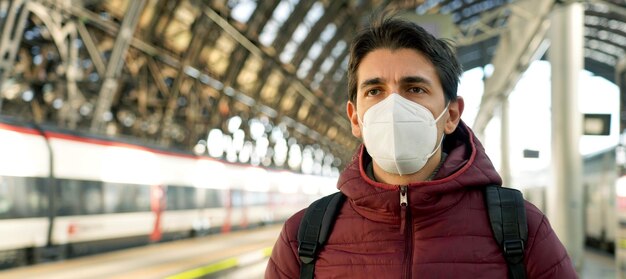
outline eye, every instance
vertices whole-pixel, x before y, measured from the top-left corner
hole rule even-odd
[[[411,93],[415,93],[420,94],[418,93],[423,93],[427,92],[422,88],[420,87],[412,87],[408,89],[407,92]]]
[[[366,91],[366,96],[374,96],[379,95],[382,91],[379,89],[371,89]]]

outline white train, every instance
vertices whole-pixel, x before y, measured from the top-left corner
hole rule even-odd
[[[336,178],[297,174],[292,172],[228,163],[202,156],[165,150],[50,128],[42,128],[31,123],[23,123],[0,117],[0,267],[28,264],[190,236],[223,232],[282,221],[320,196],[336,191]]]
[[[583,157],[583,172],[582,176],[583,190],[583,223],[587,245],[594,246],[614,253],[614,247],[618,220],[616,203],[621,196],[616,194],[618,186],[617,181],[620,172],[616,159],[617,149],[614,147]],[[515,183],[521,185],[525,197],[544,212],[546,212],[546,186],[553,182],[548,169],[521,174]]]

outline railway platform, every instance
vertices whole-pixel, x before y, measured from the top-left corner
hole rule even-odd
[[[17,278],[47,279],[102,278],[112,279],[131,278],[162,278],[173,279],[206,278],[249,279],[263,278],[265,267],[273,246],[281,228],[280,224],[247,231],[240,231],[222,235],[215,235],[158,244],[57,262],[0,271],[0,278],[10,279]],[[585,262],[579,276],[583,279],[606,279],[617,278],[614,260],[614,256],[605,252],[589,248],[585,252]]]
[[[209,277],[215,278],[226,275],[225,271],[234,272],[240,278],[255,278],[255,275],[249,275],[249,270],[242,270],[241,266],[249,268],[256,264],[265,265],[262,261],[267,258],[281,229],[281,225],[276,225],[247,231],[240,231],[222,235],[216,235],[156,244],[152,245],[56,262],[17,268],[0,271],[0,278],[8,279],[15,278],[45,279],[102,278],[116,279],[127,278],[168,278],[175,279]]]

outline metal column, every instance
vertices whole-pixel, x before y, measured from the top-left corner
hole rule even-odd
[[[581,3],[567,2],[555,7],[552,16],[552,23],[550,32],[551,44],[548,56],[551,63],[552,89],[552,156],[553,184],[549,185],[547,193],[548,201],[547,213],[550,221],[555,231],[567,250],[577,270],[581,271],[583,260],[583,207],[582,174],[582,161],[579,149],[579,141],[582,131],[582,118],[578,106],[578,87],[579,74],[583,68],[583,46],[584,8]]]
[[[511,185],[510,153],[510,144],[509,121],[509,102],[507,97],[501,101],[501,140],[501,154],[500,173],[502,180],[502,185],[510,187]]]

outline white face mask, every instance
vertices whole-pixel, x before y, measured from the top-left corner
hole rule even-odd
[[[436,124],[447,110],[449,103],[441,114],[435,119],[430,111],[425,107],[394,93],[368,109],[365,113],[362,121],[363,140],[368,152],[376,163],[387,172],[402,175],[414,173],[422,169],[430,157],[436,153],[443,139],[437,143],[437,128]]]

